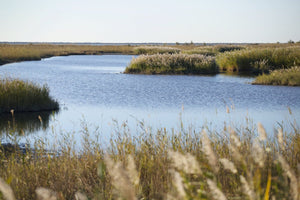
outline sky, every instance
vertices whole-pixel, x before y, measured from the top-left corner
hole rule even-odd
[[[172,42],[217,43],[240,43],[249,42],[259,43],[296,41],[300,41],[300,0],[174,0],[56,0],[0,0],[0,41],[17,42],[113,42]]]

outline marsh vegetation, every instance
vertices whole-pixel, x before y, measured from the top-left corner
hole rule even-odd
[[[277,47],[273,48],[269,47],[265,48],[250,48],[242,50],[222,53],[217,55],[216,61],[221,71],[236,71],[241,72],[245,71],[253,73],[258,73],[267,72],[267,73],[271,70],[286,68],[289,68],[300,64],[300,46],[292,46],[290,47]]]
[[[279,85],[296,86],[300,86],[300,67],[296,66],[288,69],[279,69],[271,71],[269,74],[265,74],[259,75],[253,83],[254,84],[273,85]]]
[[[163,53],[171,54],[180,53],[181,49],[172,47],[162,46],[137,46],[139,47],[135,47],[134,50],[135,54],[139,55],[140,54],[149,54],[147,55],[156,54],[165,54]]]
[[[136,58],[133,58],[129,66],[125,69],[125,73],[151,74],[216,74],[218,71],[214,58],[212,57],[200,55],[175,54],[174,54],[157,54],[153,55],[142,55]]]
[[[283,76],[276,76],[277,81],[272,81],[271,85],[277,84],[282,85],[298,85],[298,76],[296,75],[291,76],[291,72],[287,77],[288,71],[282,73],[282,70],[291,68],[300,64],[300,45],[290,44],[279,45],[272,44],[268,45],[242,45],[238,46],[230,45],[203,46],[186,49],[176,49],[168,47],[137,47],[137,54],[144,54],[132,60],[129,66],[126,68],[125,73],[160,74],[208,74],[230,72],[247,73],[256,75],[264,73],[268,74],[273,72],[273,75],[267,77],[274,77],[274,74],[282,74]],[[256,84],[262,83],[262,81],[255,81]],[[175,54],[173,55],[160,55],[162,54]],[[286,80],[291,78],[290,83]],[[279,70],[277,73],[273,70]],[[265,75],[263,79],[267,79]]]
[[[48,110],[58,110],[59,106],[58,102],[49,96],[49,88],[45,85],[41,87],[33,83],[20,80],[16,79],[4,78],[6,79],[0,79],[0,113],[21,112],[45,111]]]

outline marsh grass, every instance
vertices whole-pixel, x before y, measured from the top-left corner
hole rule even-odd
[[[294,45],[296,46],[280,47],[269,47],[265,48],[259,47],[254,48],[254,47],[238,51],[227,52],[220,54],[216,57],[216,61],[221,71],[237,71],[241,72],[245,71],[257,73],[265,72],[269,72],[269,70],[272,70],[284,68],[289,68],[293,66],[296,66],[300,64],[300,46]]]
[[[36,199],[35,192],[43,191],[52,195],[59,199],[74,199],[75,195],[84,199],[204,199],[286,199],[299,200],[299,159],[300,145],[299,128],[296,124],[290,133],[280,129],[275,133],[275,137],[269,135],[261,124],[257,126],[249,124],[243,127],[232,128],[225,125],[223,131],[217,132],[208,130],[200,132],[195,130],[182,128],[168,132],[164,127],[155,131],[140,122],[136,135],[132,136],[126,122],[116,129],[110,140],[110,145],[104,149],[99,142],[91,141],[89,129],[84,124],[82,130],[84,144],[80,149],[76,149],[75,141],[68,141],[54,148],[59,149],[59,154],[50,154],[42,141],[36,141],[33,151],[29,151],[25,154],[15,152],[6,157],[1,153],[0,177],[11,187],[16,199]],[[3,193],[3,186],[1,190],[4,196],[10,193]]]
[[[296,86],[300,86],[300,67],[296,66],[295,66],[288,69],[281,69],[275,70],[270,72],[270,74],[263,74],[258,76],[253,83],[253,84],[272,85],[279,85]]]
[[[177,48],[164,46],[137,46],[139,47],[135,47],[134,50],[135,54],[146,54],[150,55],[155,54],[165,54],[163,53],[171,54],[180,53],[181,50]]]
[[[187,50],[183,51],[182,52],[182,53],[189,54],[199,54],[209,56],[215,56],[220,53],[231,51],[233,51],[245,49],[245,47],[241,45],[238,46],[234,45],[216,45],[212,46],[202,46]]]
[[[213,57],[200,55],[175,54],[157,54],[153,55],[142,55],[136,58],[133,58],[130,64],[126,68],[124,73],[152,74],[214,74],[218,72],[218,70]]]
[[[0,113],[20,112],[44,111],[47,110],[58,110],[59,106],[58,102],[52,99],[49,95],[49,89],[46,85],[41,87],[33,83],[20,80],[16,79],[4,78],[6,79],[0,79]]]

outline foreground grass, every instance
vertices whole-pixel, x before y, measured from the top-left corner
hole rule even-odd
[[[132,136],[126,124],[122,125],[116,129],[110,140],[110,144],[105,149],[101,144],[101,138],[99,141],[91,140],[90,134],[96,134],[90,132],[87,126],[83,125],[82,147],[78,149],[75,141],[69,135],[63,138],[67,138],[52,149],[59,149],[57,154],[46,150],[43,139],[37,141],[33,151],[29,149],[25,155],[17,151],[5,155],[1,152],[0,178],[0,187],[3,197],[11,196],[10,186],[17,199],[34,199],[42,193],[61,199],[86,199],[144,199],[266,199],[289,199],[298,200],[300,191],[299,184],[299,173],[297,166],[299,165],[300,139],[299,129],[295,124],[292,132],[285,132],[281,129],[272,136],[268,136],[261,124],[256,127],[249,124],[244,127],[233,128],[225,125],[222,132],[211,132],[207,129],[200,132],[190,129],[186,130],[182,127],[179,131],[168,132],[163,128],[156,131],[146,127],[141,123],[136,137]]]
[[[129,66],[125,69],[125,73],[151,74],[214,74],[218,72],[215,62],[213,57],[200,55],[175,54],[158,54],[154,55],[142,55],[136,58],[133,58]]]
[[[246,71],[255,73],[268,72],[272,70],[284,68],[289,68],[293,66],[296,66],[300,64],[300,48],[299,44],[294,46],[282,47],[277,47],[257,48],[259,47],[244,49],[245,50],[227,52],[220,54],[216,57],[216,61],[221,71],[237,71],[242,72]]]
[[[59,108],[59,104],[49,96],[49,89],[45,86],[41,87],[34,84],[30,82],[26,82],[21,80],[15,79],[11,79],[5,78],[7,79],[0,79],[0,113],[8,113],[12,111],[17,112],[43,111],[48,110],[56,110]]]
[[[258,76],[253,83],[254,84],[273,85],[279,85],[296,86],[300,86],[300,67],[296,66],[288,69],[283,69],[271,71],[271,73],[269,74],[263,74]]]

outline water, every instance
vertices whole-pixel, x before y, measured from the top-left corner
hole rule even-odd
[[[247,119],[252,119],[253,124],[259,122],[263,123],[268,132],[273,133],[273,128],[278,128],[280,123],[295,120],[299,125],[300,119],[300,87],[266,86],[248,84],[254,79],[252,77],[232,76],[225,75],[207,76],[132,75],[121,74],[132,58],[128,55],[115,55],[85,56],[70,56],[54,57],[37,61],[31,61],[9,64],[0,66],[0,75],[32,81],[41,85],[47,84],[50,89],[51,96],[60,101],[61,109],[58,113],[47,112],[16,115],[15,122],[24,131],[20,135],[26,135],[26,139],[34,139],[40,137],[48,137],[49,141],[54,140],[49,132],[64,133],[70,133],[76,140],[80,140],[82,134],[83,124],[87,124],[92,130],[97,129],[103,137],[108,137],[116,128],[116,121],[120,124],[126,121],[132,134],[136,134],[138,125],[141,121],[154,129],[164,127],[170,130],[174,128],[179,130],[181,120],[186,127],[192,125],[196,130],[200,130],[204,126],[217,130],[221,130],[225,122],[236,126],[245,125]],[[7,121],[12,121],[11,116],[0,116],[0,130],[6,130]],[[38,118],[40,114],[44,120],[42,124]],[[26,140],[21,137],[21,141]],[[291,115],[288,108],[292,111]]]

